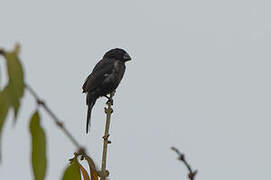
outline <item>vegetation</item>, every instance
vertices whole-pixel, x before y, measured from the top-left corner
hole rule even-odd
[[[46,136],[45,132],[42,127],[40,121],[42,121],[39,114],[39,108],[43,108],[48,113],[55,124],[67,137],[74,145],[77,149],[73,158],[69,160],[70,164],[63,173],[62,180],[80,180],[82,176],[84,180],[105,180],[109,173],[106,167],[107,145],[111,143],[108,139],[109,135],[109,128],[111,115],[113,112],[112,105],[110,101],[107,102],[107,107],[105,107],[106,119],[105,132],[103,138],[104,140],[101,166],[101,170],[97,170],[96,166],[84,147],[78,142],[50,108],[41,99],[29,84],[25,82],[23,68],[20,62],[19,54],[20,52],[20,46],[17,44],[12,52],[0,48],[0,55],[4,57],[8,74],[8,82],[4,88],[0,87],[0,144],[1,142],[1,136],[3,132],[3,126],[7,119],[7,115],[9,111],[12,111],[14,115],[14,123],[16,123],[18,113],[21,105],[21,101],[25,91],[29,91],[29,92],[38,104],[29,122],[29,129],[31,134],[32,146],[32,167],[33,175],[35,180],[41,180],[45,179],[47,168]],[[178,159],[184,163],[188,170],[188,179],[193,180],[197,172],[192,170],[191,167],[184,158],[184,154],[180,153],[178,149],[172,148],[178,155]],[[83,167],[78,159],[82,160],[86,160],[89,166],[89,172]],[[111,99],[115,93],[110,93],[110,97]],[[0,150],[0,158],[1,156],[1,148]]]

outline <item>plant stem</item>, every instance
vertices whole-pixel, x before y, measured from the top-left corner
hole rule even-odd
[[[195,177],[197,173],[197,170],[195,170],[193,171],[191,167],[188,162],[187,162],[185,158],[185,154],[180,152],[177,148],[173,147],[171,147],[172,150],[176,152],[178,156],[178,160],[182,161],[186,167],[188,171],[188,177],[190,180],[194,180]]]
[[[47,113],[49,114],[56,124],[63,132],[68,138],[79,150],[79,151],[83,151],[85,154],[85,150],[84,149],[72,135],[64,125],[63,122],[62,123],[53,112],[46,104],[37,94],[33,89],[33,88],[26,84],[25,83],[25,87],[35,99],[38,105],[42,106]]]
[[[109,137],[109,131],[111,115],[113,113],[113,109],[111,108],[112,104],[112,101],[109,100],[107,103],[108,107],[107,108],[105,107],[106,118],[105,131],[103,138],[104,140],[103,146],[102,163],[101,172],[101,176],[100,180],[105,180],[109,173],[106,169],[106,165],[107,151],[107,145],[111,143],[108,139]],[[113,95],[114,97],[114,92],[113,92],[111,93],[110,94],[110,99],[112,100]]]

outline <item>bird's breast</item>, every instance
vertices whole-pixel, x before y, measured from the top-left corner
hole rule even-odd
[[[111,73],[107,74],[105,74],[105,76],[104,83],[111,86],[115,88],[119,85],[120,82],[123,77],[125,71],[125,67],[124,63],[120,62],[121,61],[118,61],[114,62],[113,68]]]

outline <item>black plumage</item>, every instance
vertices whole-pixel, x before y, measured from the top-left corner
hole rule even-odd
[[[93,107],[95,103],[98,98],[104,96],[108,98],[106,95],[114,91],[118,86],[123,77],[125,70],[125,62],[126,62],[132,59],[131,58],[125,50],[119,48],[115,48],[110,50],[106,52],[102,59],[98,62],[91,73],[87,78],[82,88],[83,89],[83,93],[87,93],[86,99],[86,103],[88,107],[87,114],[86,134],[87,132],[88,134],[88,128],[90,125],[91,112]]]

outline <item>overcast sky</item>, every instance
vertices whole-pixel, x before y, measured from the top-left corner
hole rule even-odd
[[[271,2],[262,0],[229,0],[225,1],[205,0],[169,0],[165,1],[149,0],[114,0],[109,1],[101,0],[94,1],[88,0],[71,1],[67,0],[49,0],[45,1],[23,0],[2,0],[0,8],[0,47],[12,48],[17,41],[22,45],[21,57],[25,70],[26,82],[32,86],[64,122],[74,135],[87,149],[100,167],[101,162],[102,140],[105,122],[104,105],[107,99],[98,100],[92,112],[92,125],[89,135],[85,135],[86,112],[85,97],[82,93],[82,84],[94,66],[107,50],[117,47],[125,48],[133,59],[127,65],[126,72],[114,98],[113,112],[108,160],[108,167],[112,180],[139,180],[186,179],[186,168],[176,160],[176,154],[169,149],[173,145],[185,152],[187,159],[198,172],[197,180],[240,180],[271,179],[270,167],[271,157],[271,121],[271,87],[270,83],[271,71]],[[29,129],[29,119],[36,106],[32,97],[26,91],[17,125],[13,128],[10,113],[9,120],[5,125],[1,143],[2,157],[0,168],[0,179],[32,179],[30,159],[31,144]],[[45,112],[41,110],[42,124],[47,134],[47,143],[48,163],[47,180],[60,179],[64,169],[76,148],[70,143]]]

